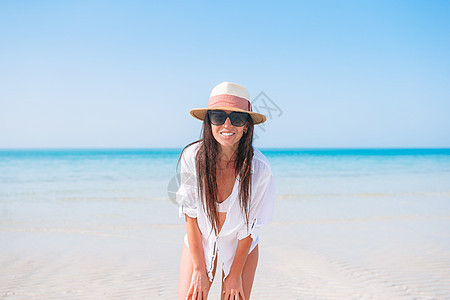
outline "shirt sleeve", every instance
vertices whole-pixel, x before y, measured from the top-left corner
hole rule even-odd
[[[198,204],[197,195],[197,186],[195,171],[195,156],[188,147],[183,154],[180,163],[180,185],[178,190],[176,194],[176,200],[179,205],[179,216],[183,217],[187,215],[192,218],[197,218],[197,208]]]
[[[272,173],[269,165],[265,167],[258,185],[256,187],[252,187],[252,193],[254,193],[250,207],[249,220],[249,224],[245,225],[238,231],[237,238],[240,240],[250,235],[254,241],[257,239],[259,228],[271,221],[273,215],[275,196],[276,196]]]

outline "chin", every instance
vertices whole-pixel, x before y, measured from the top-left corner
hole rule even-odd
[[[238,144],[238,141],[233,142],[227,141],[219,141],[219,144],[224,147],[232,147]]]

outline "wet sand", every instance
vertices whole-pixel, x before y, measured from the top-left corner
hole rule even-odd
[[[403,200],[374,198],[355,207],[353,201],[343,202],[329,197],[325,200],[278,199],[273,223],[261,230],[260,258],[251,299],[450,299],[450,213],[447,209],[448,195],[427,198],[424,207],[435,206],[434,210],[423,211],[420,206],[424,199],[411,202],[405,208],[374,210],[374,206]],[[92,211],[89,204],[69,218],[46,218],[44,213],[29,215],[22,206],[5,207],[0,226],[0,296],[12,299],[176,299],[179,259],[184,231],[183,221],[177,218],[176,207],[169,200],[151,204],[131,201],[121,203],[112,210],[107,202],[95,204],[97,211]],[[210,292],[209,299],[219,299],[220,273],[219,272]],[[156,208],[167,218],[159,223],[145,217]],[[57,207],[60,203],[47,204]]]

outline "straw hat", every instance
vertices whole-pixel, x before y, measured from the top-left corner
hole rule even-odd
[[[254,124],[260,124],[266,121],[266,117],[263,115],[252,111],[252,107],[250,101],[250,95],[247,89],[238,84],[229,82],[222,82],[213,89],[210,96],[207,108],[196,108],[190,110],[190,114],[194,117],[200,120],[204,120],[208,110],[227,110],[231,111],[244,112],[249,114],[253,120]]]

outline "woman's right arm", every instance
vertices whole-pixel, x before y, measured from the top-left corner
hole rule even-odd
[[[198,226],[197,218],[192,218],[186,215],[185,214],[186,229],[189,246],[189,248],[193,263],[193,270],[191,282],[190,287],[187,294],[186,299],[207,299],[208,289],[209,291],[210,284],[206,268],[203,249],[201,232]]]
[[[186,215],[185,214],[186,229],[188,240],[190,253],[193,260],[193,265],[195,271],[195,269],[206,272],[206,265],[205,263],[202,242],[202,235],[197,223],[197,218],[192,218]]]

